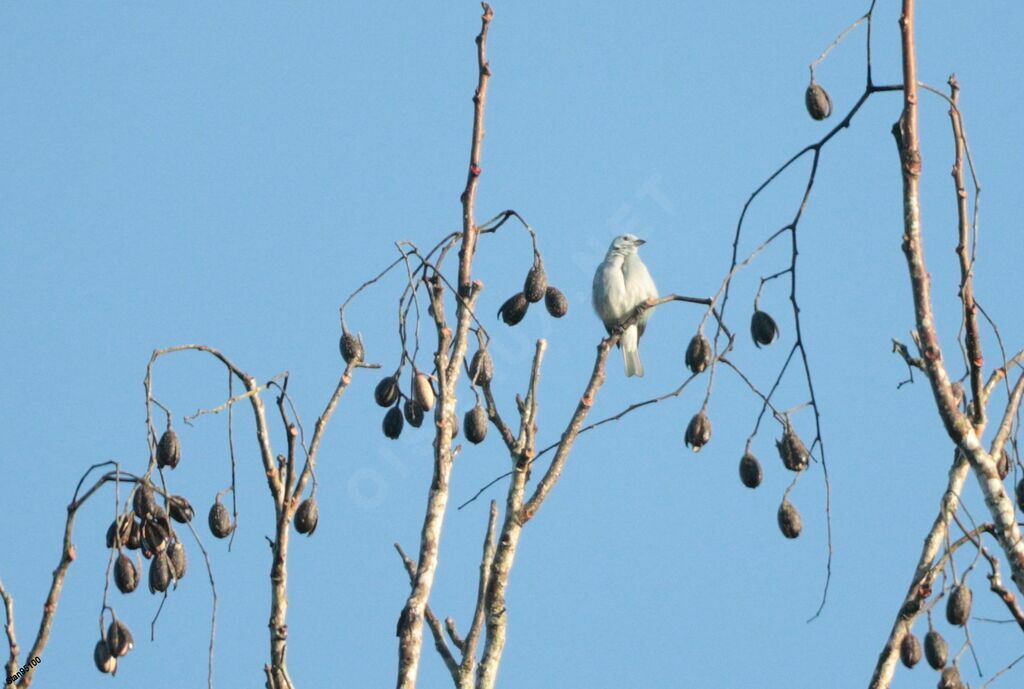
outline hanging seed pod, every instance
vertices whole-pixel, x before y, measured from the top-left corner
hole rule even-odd
[[[939,689],[965,689],[958,669],[956,665],[952,665],[943,669],[937,687]]]
[[[208,517],[209,528],[215,537],[220,538],[225,538],[234,530],[234,526],[231,522],[231,518],[225,505],[220,502],[219,497],[211,507]]]
[[[1019,509],[1024,513],[1024,477],[1018,483],[1015,490],[1016,502]]]
[[[458,418],[455,414],[448,415],[448,417],[452,430],[452,438],[454,439],[459,434],[460,430],[460,426]]]
[[[133,496],[133,506],[135,514],[141,519],[146,519],[152,514],[156,514],[159,507],[156,501],[154,492],[150,484],[147,482],[138,485]]]
[[[169,559],[166,553],[162,552],[155,555],[150,564],[149,577],[149,586],[151,593],[161,592],[165,592],[169,586],[171,581],[172,575]]]
[[[813,119],[818,120],[823,120],[830,116],[832,109],[832,102],[826,90],[818,83],[812,81],[808,87],[805,94],[805,104],[808,112]]]
[[[959,584],[954,586],[947,600],[946,614],[947,620],[950,624],[957,626],[962,626],[966,623],[970,616],[972,600],[972,591],[964,581]]]
[[[510,326],[513,326],[521,322],[526,315],[529,303],[523,293],[517,293],[506,301],[500,308],[498,314],[504,323]]]
[[[411,397],[407,397],[403,406],[403,411],[405,419],[412,427],[417,428],[421,426],[424,419],[424,411],[421,405]]]
[[[399,398],[399,389],[398,376],[396,375],[386,377],[379,382],[375,389],[374,395],[376,403],[382,407],[389,407]]]
[[[110,674],[114,674],[116,671],[117,662],[115,657],[111,653],[106,641],[101,638],[97,643],[94,650],[94,662],[97,668],[101,673]]]
[[[708,443],[711,437],[712,428],[710,420],[703,409],[695,415],[690,421],[686,429],[684,439],[686,446],[691,448],[695,452],[699,452],[702,447]]]
[[[912,668],[922,659],[922,650],[920,642],[914,633],[908,631],[901,642],[900,649],[900,657],[903,664],[908,668]]]
[[[798,537],[802,530],[802,519],[797,509],[786,499],[784,499],[778,510],[778,523],[781,531],[786,538],[790,539],[794,539]]]
[[[300,504],[296,512],[294,522],[296,530],[301,534],[311,535],[315,532],[318,521],[318,505],[315,497],[311,496]]]
[[[924,646],[925,656],[930,666],[936,670],[940,670],[945,666],[948,656],[948,644],[938,631],[932,629],[925,635]]]
[[[709,342],[703,333],[698,332],[691,340],[687,348],[685,356],[685,363],[688,369],[697,375],[702,372],[711,364],[712,356],[712,350]]]
[[[555,318],[561,318],[567,314],[569,305],[566,297],[562,291],[557,288],[549,285],[545,294],[545,306],[550,315]]]
[[[142,542],[143,548],[151,553],[159,553],[165,551],[169,544],[170,536],[170,529],[165,517],[164,520],[149,520],[142,525]]]
[[[389,409],[384,418],[382,424],[382,429],[385,436],[391,439],[397,439],[400,435],[403,429],[404,424],[402,411],[396,406]]]
[[[183,524],[190,522],[194,515],[194,511],[191,505],[187,499],[181,496],[175,495],[171,495],[168,503],[170,516],[176,521]]]
[[[1001,480],[1005,480],[1009,473],[1012,465],[1009,454],[1004,447],[996,456],[996,462],[998,474]]]
[[[115,584],[121,593],[127,594],[132,592],[137,588],[138,582],[138,572],[135,565],[131,559],[122,553],[117,558],[114,569],[114,576]]]
[[[534,262],[524,282],[524,288],[523,293],[528,302],[535,303],[544,299],[547,289],[547,278],[546,273],[543,267],[543,263],[539,256],[535,256]]]
[[[791,425],[787,421],[782,439],[776,442],[776,447],[785,467],[791,471],[800,472],[808,467],[810,456],[808,450]]]
[[[176,468],[180,460],[181,451],[179,438],[172,428],[168,428],[161,437],[158,443],[156,457],[158,468],[170,467],[172,469]]]
[[[466,438],[473,444],[479,444],[485,439],[488,428],[488,417],[486,412],[483,407],[478,404],[465,414],[464,421]]]
[[[751,452],[746,452],[741,459],[739,466],[739,475],[744,486],[753,489],[758,487],[761,483],[763,479],[763,474],[761,466],[756,457]]]
[[[130,532],[128,537],[127,546],[130,550],[139,550],[142,546],[142,524],[133,518],[130,521]]]
[[[112,522],[106,533],[106,544],[107,548],[115,548],[119,543],[122,545],[127,545],[130,538],[133,520],[133,514],[129,512],[117,516]]]
[[[751,320],[751,335],[756,347],[766,346],[771,344],[778,336],[779,331],[777,325],[772,317],[765,312],[760,310],[755,310]]]
[[[479,349],[474,355],[471,361],[469,369],[471,383],[478,385],[486,385],[490,383],[493,378],[493,362],[487,350],[485,349]]]
[[[363,362],[364,350],[361,338],[345,331],[342,336],[339,343],[339,348],[344,361],[349,364]]]
[[[435,400],[435,394],[429,376],[419,371],[414,377],[412,388],[412,396],[420,405],[424,411],[430,411],[434,408]]]
[[[133,648],[134,642],[132,635],[128,627],[121,620],[114,619],[109,626],[106,635],[106,642],[108,649],[112,656],[117,657],[123,657]]]
[[[179,541],[175,541],[168,549],[168,558],[170,565],[172,575],[175,580],[180,580],[185,576],[187,568],[187,559],[184,545]]]

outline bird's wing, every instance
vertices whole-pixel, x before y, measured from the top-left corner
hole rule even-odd
[[[624,280],[628,295],[628,299],[634,308],[641,303],[649,299],[658,297],[658,290],[645,265],[638,255],[631,255],[623,264]],[[650,316],[649,309],[638,320],[638,334],[642,335]]]
[[[592,299],[594,309],[610,333],[632,307],[628,302],[628,295],[625,282],[621,258],[615,257],[607,259],[600,264],[594,276]]]

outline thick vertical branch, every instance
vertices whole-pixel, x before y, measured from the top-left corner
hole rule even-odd
[[[292,683],[287,668],[287,619],[288,603],[287,580],[287,560],[289,541],[289,526],[293,512],[284,504],[277,509],[275,537],[272,546],[272,562],[270,575],[272,595],[270,616],[268,625],[270,638],[271,664],[269,668],[265,668],[268,679],[267,689],[292,689]]]
[[[442,286],[440,276],[434,276],[434,284],[430,287],[431,299],[438,336],[435,364],[439,385],[438,403],[435,415],[437,426],[434,447],[434,469],[421,536],[417,568],[409,596],[398,623],[399,659],[397,685],[398,689],[411,689],[415,687],[422,647],[424,614],[437,569],[440,538],[449,494],[449,483],[453,459],[451,446],[456,397],[456,385],[465,355],[475,301],[483,285],[472,282],[472,264],[477,237],[474,215],[474,203],[480,167],[487,88],[490,72],[486,56],[486,37],[493,14],[489,5],[482,3],[483,10],[481,30],[476,39],[479,71],[478,83],[474,96],[474,117],[467,184],[461,198],[463,210],[463,228],[459,259],[459,275],[456,312],[457,324],[454,339],[444,317]]]
[[[463,660],[460,667],[458,689],[471,689],[475,688],[476,651],[480,635],[485,621],[486,607],[486,597],[489,584],[491,567],[495,556],[496,525],[498,512],[496,503],[492,501],[490,505],[489,519],[482,554],[479,575],[477,600],[470,629],[462,646]]]

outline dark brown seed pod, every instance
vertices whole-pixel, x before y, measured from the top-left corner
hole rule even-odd
[[[494,369],[491,357],[486,349],[479,349],[474,355],[471,361],[469,369],[471,383],[478,385],[486,385],[490,383],[493,378]]]
[[[101,673],[110,674],[114,674],[116,671],[117,662],[115,657],[111,653],[106,641],[101,638],[97,643],[94,649],[94,662],[97,668]]]
[[[419,403],[423,410],[429,412],[434,408],[435,400],[435,394],[429,376],[421,372],[417,372],[413,379],[412,390],[412,397]]]
[[[698,332],[691,340],[687,348],[685,356],[685,363],[688,369],[697,375],[702,372],[711,364],[712,356],[712,350],[709,342],[703,333]]]
[[[133,648],[134,642],[132,635],[128,627],[121,620],[114,619],[108,627],[106,635],[106,641],[107,647],[112,656],[119,657],[123,657]]]
[[[763,474],[761,466],[756,457],[751,452],[746,452],[741,459],[739,466],[739,475],[744,486],[753,489],[758,487],[761,483],[763,479]]]
[[[114,569],[114,576],[115,584],[121,593],[131,593],[137,588],[138,582],[138,571],[133,561],[123,553],[118,556]]]
[[[112,522],[106,533],[106,544],[107,548],[115,548],[119,543],[122,545],[127,545],[130,538],[133,519],[133,514],[129,512],[117,516]]]
[[[686,446],[691,448],[695,452],[699,452],[702,447],[708,443],[711,437],[712,427],[710,420],[703,409],[695,415],[690,421],[686,429],[684,439]]]
[[[760,310],[755,310],[751,320],[751,335],[756,347],[766,346],[771,344],[778,336],[779,333],[777,325],[772,317],[765,312]]]
[[[925,635],[924,646],[925,656],[929,664],[933,669],[938,670],[942,669],[946,664],[948,656],[948,644],[938,631],[932,629]]]
[[[460,430],[460,426],[458,418],[454,413],[448,417],[452,430],[452,439],[459,435]]]
[[[382,424],[382,429],[385,436],[391,439],[397,439],[400,435],[403,429],[404,424],[402,411],[396,406],[389,409],[384,418]]]
[[[477,404],[465,414],[464,421],[466,439],[475,444],[479,444],[485,439],[488,428],[488,417],[486,412],[483,407]]]
[[[508,299],[500,308],[498,314],[504,323],[510,326],[514,326],[523,320],[528,310],[529,303],[523,293],[517,293]]]
[[[399,386],[397,374],[392,376],[388,376],[381,380],[376,387],[374,394],[376,403],[382,407],[389,407],[399,398]]]
[[[900,649],[900,657],[903,664],[908,668],[912,668],[922,659],[922,650],[920,642],[914,634],[908,631],[901,642]]]
[[[165,552],[159,552],[152,560],[150,564],[149,577],[149,586],[151,593],[161,592],[165,592],[169,586],[172,578],[172,573],[169,559]]]
[[[134,519],[130,519],[130,531],[127,543],[127,547],[132,550],[139,550],[142,546],[142,532],[141,523]]]
[[[966,623],[970,616],[972,600],[972,591],[966,583],[962,582],[954,586],[947,600],[946,614],[947,620],[950,624],[957,626],[962,626]]]
[[[413,428],[418,428],[422,425],[424,418],[424,410],[418,402],[409,396],[405,401],[403,407],[403,411],[405,419]]]
[[[346,331],[342,336],[339,343],[339,348],[344,361],[349,364],[363,362],[364,350],[361,338]]]
[[[311,535],[315,532],[318,521],[318,505],[315,497],[311,496],[300,504],[296,511],[294,522],[296,530],[301,534]]]
[[[142,544],[143,548],[151,553],[159,553],[165,551],[170,542],[170,529],[165,517],[163,520],[148,520],[142,526]]]
[[[194,515],[194,511],[188,500],[182,496],[172,495],[169,499],[168,504],[170,516],[176,521],[183,524],[190,522]]]
[[[170,564],[172,576],[176,580],[180,580],[185,576],[187,569],[187,558],[184,545],[179,541],[175,541],[168,549],[168,559]]]
[[[943,669],[936,689],[965,689],[958,669],[956,665],[952,665]]]
[[[133,498],[133,506],[135,514],[141,519],[144,520],[153,514],[156,514],[159,507],[156,501],[155,494],[150,484],[147,482],[139,484],[135,491]]]
[[[168,467],[174,469],[179,463],[181,454],[180,441],[177,435],[172,429],[168,428],[161,437],[158,443],[156,456],[157,462],[157,466],[160,468]]]
[[[549,285],[545,294],[545,306],[550,315],[555,318],[563,318],[567,313],[569,304],[567,299],[563,292],[557,288]]]
[[[778,510],[778,521],[779,527],[784,536],[789,539],[794,539],[798,537],[802,530],[802,519],[797,509],[786,499],[784,499]]]
[[[1017,505],[1020,510],[1024,513],[1024,477],[1016,485],[1015,493]]]
[[[776,442],[776,447],[785,467],[792,471],[798,472],[807,468],[810,458],[808,450],[791,425],[787,421],[782,439]]]
[[[830,116],[832,109],[832,102],[826,90],[818,83],[812,81],[808,87],[805,94],[805,104],[808,112],[813,119],[818,120],[823,120]]]
[[[1009,473],[1012,465],[1009,454],[1004,447],[996,456],[996,462],[998,474],[1001,480],[1005,480]]]
[[[523,293],[527,301],[531,303],[535,303],[540,301],[545,298],[547,287],[547,277],[541,259],[537,256],[524,282],[524,288]]]
[[[232,522],[226,506],[217,499],[211,507],[208,518],[209,527],[214,536],[218,538],[226,538],[234,529]]]

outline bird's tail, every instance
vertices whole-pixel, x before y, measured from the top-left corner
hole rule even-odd
[[[638,349],[638,331],[636,326],[632,325],[625,330],[622,335],[620,341],[625,367],[625,372],[627,376],[635,376],[642,377],[644,374],[644,369],[640,357]]]

